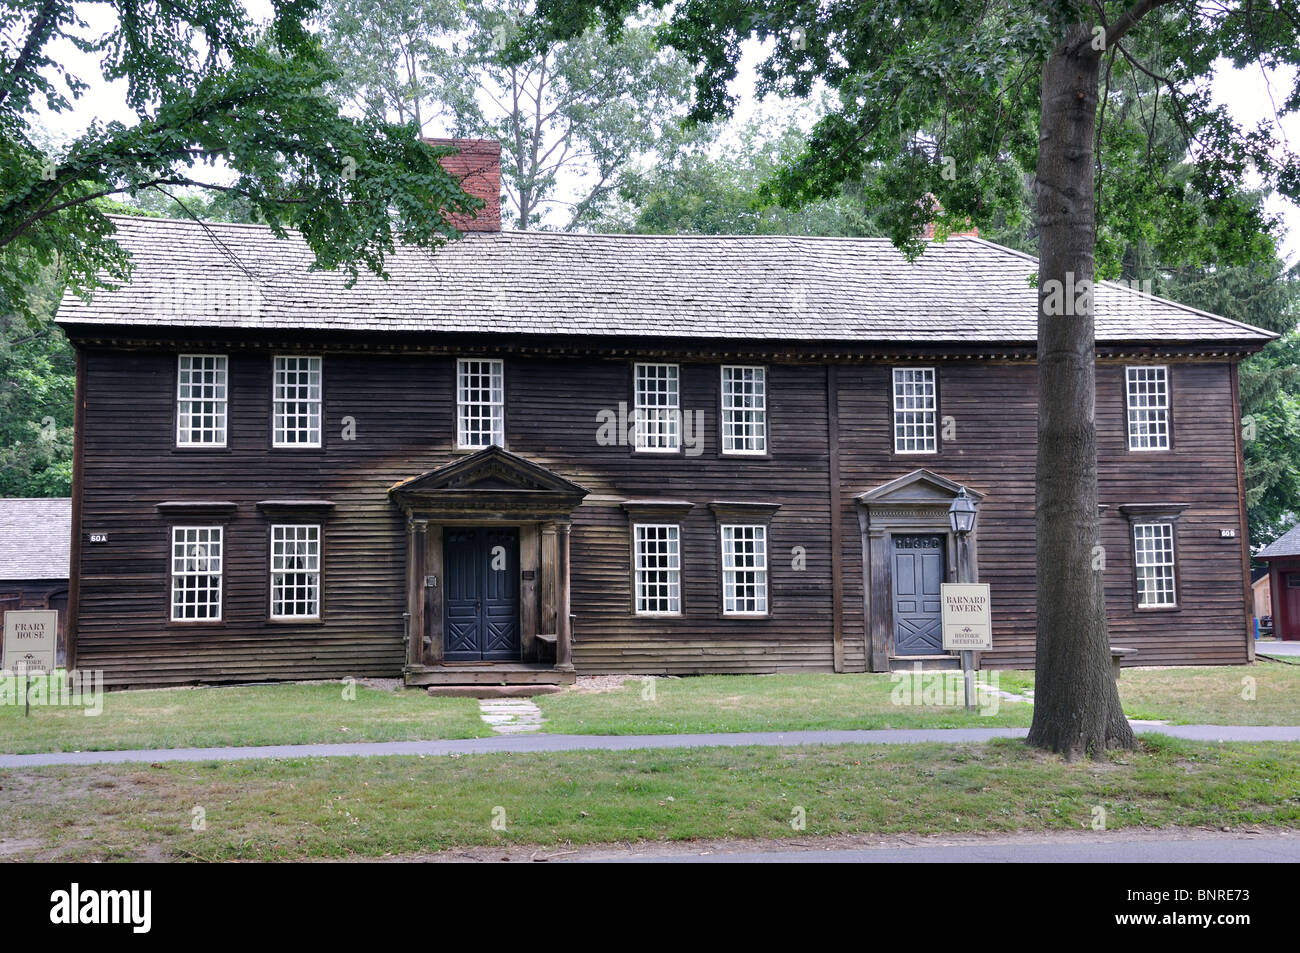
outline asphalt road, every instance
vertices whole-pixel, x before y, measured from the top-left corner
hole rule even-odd
[[[1251,836],[1240,839],[1134,840],[1107,840],[1097,843],[1056,843],[994,842],[956,845],[860,848],[820,850],[794,847],[753,852],[676,853],[666,854],[593,856],[576,858],[576,862],[663,863],[1017,863],[1054,862],[1111,864],[1123,863],[1300,863],[1300,836]]]

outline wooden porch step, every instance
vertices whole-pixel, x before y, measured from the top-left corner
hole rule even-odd
[[[914,666],[919,664],[921,672],[938,671],[961,671],[961,661],[959,656],[947,655],[922,655],[918,656],[891,656],[890,661],[890,672],[910,672],[915,670]]]
[[[426,688],[428,695],[438,697],[471,697],[480,699],[530,697],[538,695],[559,693],[564,689],[561,685],[540,684],[528,685],[441,685],[433,684]]]
[[[576,673],[557,671],[553,666],[522,663],[455,663],[435,666],[407,666],[404,672],[405,684],[409,686],[559,686],[573,684],[576,680]]]

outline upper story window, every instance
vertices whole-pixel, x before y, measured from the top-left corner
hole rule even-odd
[[[171,570],[172,582],[171,617],[173,621],[219,621],[222,615],[223,529],[219,526],[179,527],[173,527]]]
[[[320,357],[294,356],[276,356],[274,360],[273,395],[273,447],[321,447],[322,361]]]
[[[721,529],[723,580],[723,610],[725,615],[762,615],[768,612],[767,577],[767,527],[762,525],[722,524]]]
[[[271,540],[271,616],[278,619],[297,618],[313,619],[320,617],[320,525],[284,525],[272,525]]]
[[[680,527],[674,524],[634,524],[635,594],[635,610],[637,615],[666,614],[677,614],[681,612],[680,591]]]
[[[893,368],[893,417],[894,449],[895,453],[937,453],[937,435],[936,430],[937,408],[936,373],[934,368],[909,368]]]
[[[1131,451],[1170,449],[1168,368],[1164,366],[1128,366],[1126,370],[1126,392],[1128,439],[1128,446]]]
[[[503,361],[495,359],[459,359],[457,363],[457,446],[461,449],[481,449],[493,445],[504,446],[504,419],[505,405]]]
[[[1177,605],[1173,524],[1168,522],[1138,523],[1133,524],[1136,580],[1138,592],[1138,608],[1172,607]]]
[[[766,402],[766,373],[764,367],[742,366],[722,366],[722,452],[728,454],[765,454],[767,450]]]
[[[636,363],[634,369],[635,450],[642,452],[677,452],[681,447],[680,414],[679,366],[675,364],[657,363]]]
[[[225,447],[227,437],[227,357],[223,355],[183,355],[179,355],[177,397],[177,445],[182,446],[202,446]]]

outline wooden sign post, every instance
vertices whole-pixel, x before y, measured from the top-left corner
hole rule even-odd
[[[990,586],[982,583],[942,583],[941,587],[943,647],[945,651],[961,651],[966,710],[974,710],[975,704],[973,655],[975,651],[991,650],[992,642]]]

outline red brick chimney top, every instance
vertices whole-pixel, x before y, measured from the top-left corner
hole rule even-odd
[[[443,157],[440,161],[444,169],[457,178],[466,192],[483,200],[484,206],[475,215],[451,213],[447,219],[462,232],[499,232],[501,228],[500,186],[501,174],[501,144],[495,140],[471,139],[425,138],[425,142],[435,147],[455,147],[459,152]]]

